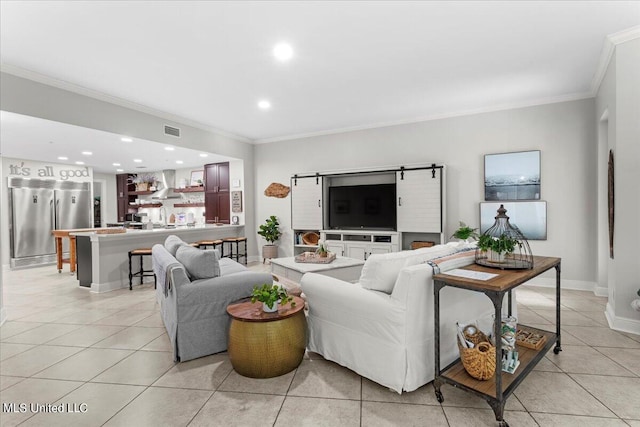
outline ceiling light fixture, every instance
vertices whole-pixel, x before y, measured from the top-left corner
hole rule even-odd
[[[166,150],[169,151],[174,151],[175,149],[174,147],[168,146],[163,148]]]
[[[291,45],[287,43],[283,42],[278,44],[274,47],[273,52],[274,56],[280,61],[284,62],[290,60],[293,55],[293,50]]]
[[[59,160],[68,160],[68,157],[64,156],[60,156],[56,158]]]
[[[271,103],[267,100],[262,100],[257,103],[258,107],[263,110],[266,110],[271,108]]]
[[[201,157],[207,157],[208,155],[209,154],[202,153],[198,155]]]
[[[125,170],[121,169],[116,169],[117,172],[122,172]]]
[[[133,139],[128,137],[125,137],[121,138],[121,141],[126,142],[132,142],[133,140]]]
[[[93,154],[91,151],[83,151],[82,153],[83,155],[87,155],[89,156]]]
[[[136,163],[140,163],[143,161],[140,159],[134,159],[133,161]]]
[[[84,162],[80,161],[76,161],[75,164],[80,165],[84,165]]]
[[[176,164],[182,164],[185,163],[181,160],[176,160]]]
[[[111,165],[116,166],[121,166],[121,164],[119,163],[114,163]]]

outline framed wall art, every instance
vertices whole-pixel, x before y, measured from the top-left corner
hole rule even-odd
[[[497,211],[502,203],[507,211],[506,215],[509,217],[509,223],[516,226],[528,240],[547,240],[547,229],[546,225],[547,219],[547,205],[546,201],[533,201],[529,202],[480,202],[480,232],[483,233],[488,229],[494,225]]]
[[[190,177],[190,186],[202,186],[204,181],[204,170],[199,170],[197,171],[192,171]]]
[[[485,155],[484,161],[485,183],[485,201],[518,200],[539,200],[541,187],[540,174],[540,150],[532,151],[494,154]]]

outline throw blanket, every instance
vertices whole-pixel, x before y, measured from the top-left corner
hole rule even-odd
[[[157,285],[163,292],[165,297],[167,297],[172,287],[172,272],[174,268],[183,266],[179,263],[167,253],[165,252],[164,256],[161,254],[156,254],[161,258],[162,262],[153,262],[153,269],[156,276],[157,281]]]

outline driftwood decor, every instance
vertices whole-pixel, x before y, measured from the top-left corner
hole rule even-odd
[[[284,185],[279,183],[272,183],[264,190],[264,195],[268,197],[284,198],[288,195],[290,191],[290,187]]]
[[[612,150],[609,151],[608,170],[608,215],[609,235],[610,257],[612,260],[614,257],[614,216],[615,212],[614,181],[614,163],[613,152]]]

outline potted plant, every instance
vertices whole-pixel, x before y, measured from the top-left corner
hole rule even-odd
[[[478,240],[479,236],[477,232],[478,228],[472,228],[466,225],[464,222],[460,221],[459,223],[459,227],[454,233],[451,237],[454,238],[465,241],[470,242],[470,240]]]
[[[254,303],[257,301],[263,303],[263,312],[277,312],[279,303],[280,304],[284,305],[291,301],[292,308],[296,304],[293,301],[293,297],[289,296],[285,288],[275,284],[264,284],[260,287],[254,286],[251,296],[251,302]]]
[[[282,234],[279,229],[279,224],[276,216],[271,215],[266,221],[265,224],[260,225],[257,233],[265,239],[269,243],[262,246],[263,264],[265,259],[277,258],[277,247],[274,243],[279,239]]]
[[[518,240],[504,233],[497,238],[484,234],[479,237],[478,244],[478,249],[484,252],[487,252],[487,257],[490,261],[497,262],[504,262],[505,256],[515,251],[516,246],[520,246],[521,244]]]
[[[157,179],[155,175],[146,173],[144,174],[140,174],[135,177],[132,181],[136,186],[136,192],[144,191],[148,191],[150,187],[153,187]]]
[[[321,257],[327,257],[328,253],[328,251],[325,243],[321,240],[319,240],[317,244],[318,244],[318,249],[317,247],[316,253]]]

